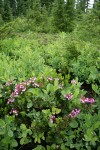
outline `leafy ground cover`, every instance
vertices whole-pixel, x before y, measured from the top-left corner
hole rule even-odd
[[[24,32],[16,30],[12,27],[8,25],[9,29],[6,24],[0,31],[2,34],[0,42],[0,107],[1,105],[0,114],[0,150],[21,150],[25,149],[44,150],[55,150],[78,149],[76,150],[85,149],[90,150],[95,149],[99,150],[100,146],[100,97],[99,99],[100,91],[100,53],[98,44],[98,40],[94,43],[89,41],[85,41],[78,35],[76,30],[70,34],[65,32],[53,34],[35,33],[31,31]],[[6,29],[8,29],[4,32],[1,32]],[[18,25],[16,28],[19,29]]]

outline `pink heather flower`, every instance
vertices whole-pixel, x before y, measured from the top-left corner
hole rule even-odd
[[[89,98],[81,97],[80,101],[83,103],[91,103],[91,104],[95,102],[94,98]]]
[[[26,91],[26,86],[23,84],[16,84],[14,92],[15,96],[18,96],[20,94],[24,94],[22,93]]]
[[[76,80],[72,79],[74,80],[71,80],[71,83],[75,85],[76,84]]]
[[[53,123],[55,118],[55,115],[52,115],[50,119],[50,122]]]
[[[76,117],[80,112],[80,109],[73,109],[72,111],[68,116],[72,118]]]
[[[64,97],[68,99],[69,100],[71,100],[73,96],[73,94],[72,93],[64,95]]]
[[[5,86],[9,86],[12,85],[12,81],[7,81],[9,82],[6,82]]]
[[[11,104],[15,101],[14,97],[13,99],[8,99],[7,104]]]
[[[33,87],[39,87],[39,84],[35,83],[31,85],[35,86]]]
[[[48,77],[47,80],[48,81],[52,81],[54,79],[52,77]]]
[[[29,79],[30,84],[31,83],[34,83],[36,79],[36,77],[33,77]]]
[[[17,116],[18,115],[18,111],[15,109],[13,107],[9,113],[10,114],[15,114]]]
[[[15,92],[12,92],[10,96],[12,98],[16,97],[15,96]]]

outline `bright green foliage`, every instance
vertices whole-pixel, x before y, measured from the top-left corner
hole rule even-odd
[[[87,50],[82,50],[82,52],[80,56],[78,58],[76,62],[73,62],[75,63],[71,65],[73,66],[72,69],[73,67],[72,71],[76,77],[77,75],[81,81],[85,81],[89,83],[97,81],[98,82],[100,82],[99,70],[100,68],[99,63],[100,65],[99,57],[100,59],[100,52],[96,49],[95,51],[94,48],[91,47],[90,51],[88,48],[88,44],[87,46]],[[90,46],[89,47],[90,49]]]

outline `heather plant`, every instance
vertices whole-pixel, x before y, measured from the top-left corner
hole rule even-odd
[[[67,79],[66,83],[63,78],[59,78],[59,76],[54,77],[52,76],[47,76],[43,75],[38,78],[34,77],[22,82],[18,83],[15,81],[11,81],[4,83],[2,83],[0,95],[0,101],[2,109],[0,111],[1,118],[0,121],[0,145],[2,146],[2,150],[9,149],[16,149],[13,147],[19,148],[23,147],[29,143],[35,143],[31,148],[39,150],[40,149],[60,149],[62,150],[67,148],[70,149],[74,148],[77,149],[83,148],[81,149],[97,148],[99,145],[99,136],[98,132],[100,124],[99,117],[99,112],[95,113],[96,108],[97,108],[96,104],[96,100],[92,97],[85,97],[86,92],[80,89],[81,83],[76,79],[74,79],[70,83]],[[91,123],[94,119],[95,124]],[[88,118],[88,123],[87,121]]]

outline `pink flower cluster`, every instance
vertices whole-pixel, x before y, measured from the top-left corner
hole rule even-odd
[[[11,81],[7,81],[9,82],[6,82],[5,86],[4,84],[3,87],[12,85],[14,83]]]
[[[94,98],[89,98],[81,97],[80,101],[83,103],[90,103],[91,104],[95,102]]]
[[[39,87],[39,84],[35,83],[31,84],[35,87]]]
[[[15,97],[16,97],[21,94],[23,94],[26,90],[28,85],[30,85],[30,84],[34,87],[39,87],[39,84],[35,83],[36,77],[32,77],[34,78],[31,78],[28,80],[19,84],[16,84],[15,87],[14,92],[11,93],[10,97],[7,102],[7,104],[10,104],[14,102],[15,101]]]
[[[8,86],[12,85],[12,81],[8,81],[6,84],[6,86]]]
[[[55,115],[52,115],[50,119],[50,122],[53,123],[55,118]]]
[[[26,85],[22,84],[16,84],[15,86],[15,90],[14,91],[15,97],[19,95],[20,94],[24,94],[22,93],[26,91]]]
[[[72,93],[64,95],[64,97],[68,99],[69,100],[71,100],[73,96],[73,94]]]
[[[80,113],[80,109],[73,109],[72,111],[68,116],[72,118],[76,117],[78,113],[79,114]]]
[[[73,84],[76,84],[76,80],[72,79],[74,80],[71,80],[72,85]]]
[[[13,97],[12,99],[8,99],[7,104],[12,104],[15,100]]]
[[[17,116],[18,115],[18,111],[15,109],[13,107],[9,113],[10,114],[15,114]]]

